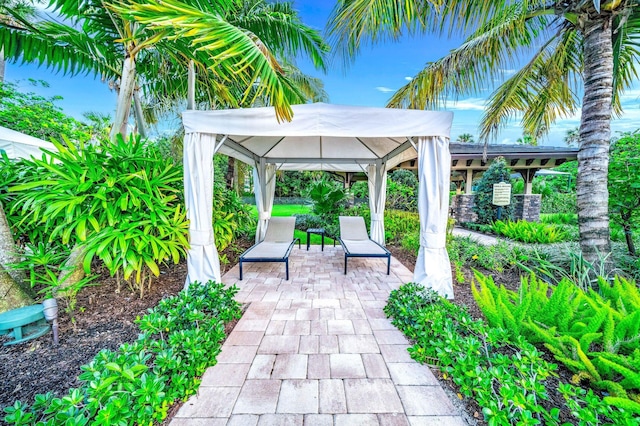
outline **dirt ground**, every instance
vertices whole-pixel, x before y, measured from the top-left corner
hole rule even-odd
[[[138,333],[134,320],[156,304],[161,298],[177,294],[182,289],[186,275],[185,263],[164,269],[150,291],[141,299],[126,287],[119,293],[115,293],[115,280],[107,275],[100,279],[100,285],[85,289],[79,293],[75,325],[64,312],[60,312],[60,344],[54,348],[51,333],[27,343],[14,346],[0,346],[0,410],[18,399],[31,405],[35,394],[51,392],[58,396],[64,395],[70,387],[80,386],[77,377],[80,373],[80,366],[87,363],[102,349],[116,350],[122,343],[135,340]],[[467,279],[463,285],[454,285],[455,303],[466,305],[474,317],[481,316],[470,290],[471,271],[465,271]],[[467,413],[467,419],[472,423],[483,424],[480,409],[474,401],[456,401]],[[390,247],[392,254],[408,268],[413,269],[415,262],[415,256],[401,249]],[[496,279],[515,289],[519,281],[517,274],[506,273]],[[442,380],[443,385],[453,400],[457,400],[455,388],[449,380]],[[227,268],[234,265],[238,255],[237,251],[225,253],[230,262]],[[441,378],[440,373],[434,369],[434,374]],[[5,413],[0,412],[0,420]]]

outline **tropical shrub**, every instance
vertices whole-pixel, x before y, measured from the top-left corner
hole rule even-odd
[[[224,250],[241,236],[251,239],[255,236],[256,226],[256,220],[251,211],[251,206],[244,203],[241,197],[234,191],[227,188],[222,180],[214,181],[213,214],[213,225],[216,248],[220,251]]]
[[[553,225],[534,222],[530,222],[522,220],[516,221],[497,221],[492,224],[492,229],[496,234],[504,236],[510,239],[526,243],[547,244],[564,241],[568,238],[563,231]]]
[[[325,234],[330,237],[334,238],[339,236],[339,220],[337,215],[325,216],[321,216],[313,214],[296,214],[296,229],[303,231],[305,231],[310,228],[321,228],[325,229]]]
[[[540,215],[540,220],[542,223],[560,225],[578,225],[578,218],[577,214],[571,213],[549,213]]]
[[[387,242],[394,243],[400,243],[406,235],[413,234],[419,234],[420,228],[420,224],[419,217],[417,213],[399,210],[385,210],[384,220],[385,232],[385,238]]]
[[[16,84],[5,82],[0,82],[0,125],[45,140],[60,140],[64,137],[77,142],[86,142],[90,140],[92,135],[92,130],[89,126],[66,115],[62,112],[62,108],[54,103],[63,99],[59,95],[47,99],[32,92],[24,93],[18,90]],[[35,86],[49,87],[46,82],[31,80],[30,83]]]
[[[489,425],[532,425],[537,424],[560,425],[560,410],[567,412],[581,425],[596,425],[611,422],[617,425],[633,425],[636,421],[628,411],[614,406],[617,401],[612,397],[601,399],[593,393],[572,385],[560,383],[557,391],[564,396],[565,406],[555,407],[549,394],[555,392],[553,379],[557,366],[544,360],[543,355],[532,345],[519,337],[511,340],[503,329],[488,326],[482,321],[472,319],[465,309],[457,306],[418,284],[408,283],[391,292],[385,311],[392,321],[414,344],[409,350],[411,357],[419,362],[429,364],[440,369],[445,380],[452,380],[463,397],[474,399],[482,408],[482,414]]]
[[[317,215],[332,215],[336,216],[345,209],[346,201],[346,193],[344,188],[340,183],[323,178],[313,182],[310,186],[307,194],[313,203],[313,212]]]
[[[368,190],[368,182],[364,181],[359,181],[357,182],[356,182],[351,185],[350,192],[354,197],[365,200],[368,200],[369,193]]]
[[[402,169],[398,169],[389,174],[387,181],[386,208],[389,209],[417,212],[417,198],[418,180],[416,176],[412,171]]]
[[[481,268],[492,271],[501,272],[513,268],[524,254],[524,250],[519,247],[513,247],[504,241],[500,241],[494,245],[486,246],[474,241],[472,237],[452,237],[447,243],[447,249],[450,259],[454,265],[465,266],[469,268]]]
[[[518,267],[529,273],[533,272],[553,284],[557,284],[564,279],[567,279],[585,291],[598,286],[598,277],[612,280],[614,271],[609,264],[610,254],[602,255],[595,261],[587,261],[580,250],[569,245],[551,246],[547,248],[540,246],[525,251],[526,255],[519,260]]]
[[[83,425],[87,424],[108,425],[114,424],[125,425],[160,424],[164,420],[171,405],[177,401],[183,401],[196,392],[202,375],[208,366],[214,365],[225,337],[224,324],[241,316],[240,306],[233,298],[237,291],[236,287],[225,289],[223,284],[210,282],[204,285],[194,283],[179,295],[162,300],[143,317],[136,320],[142,334],[135,342],[122,344],[117,351],[103,350],[88,364],[81,367],[80,387],[69,390],[67,396],[59,398],[50,393],[36,396],[32,406],[17,400],[12,406],[6,407],[4,421],[8,424],[25,425],[52,424]]]
[[[513,183],[510,177],[510,171],[507,166],[504,158],[500,157],[495,159],[481,177],[476,183],[474,193],[475,194],[473,211],[478,215],[477,223],[490,224],[498,219],[498,206],[492,205],[493,195],[493,185],[501,182],[505,182],[511,184]],[[512,217],[514,201],[512,192],[511,204],[501,207],[501,219],[507,220]]]
[[[570,193],[552,192],[549,194],[542,197],[540,212],[544,214],[564,213],[565,214],[577,214],[577,196],[575,192]]]
[[[15,202],[16,194],[9,191],[9,188],[18,184],[32,181],[40,179],[42,171],[34,162],[24,159],[18,161],[12,160],[7,157],[6,153],[0,154],[0,201],[4,209],[8,223],[11,228],[12,233],[19,242],[23,244],[28,243],[36,244],[42,242],[49,244],[55,244],[57,248],[64,249],[58,241],[54,242],[47,242],[48,236],[43,223],[32,221],[23,221],[23,215],[18,209],[11,209]]]
[[[635,256],[636,252],[633,235],[640,221],[640,131],[624,134],[621,138],[612,143],[610,153],[608,181],[609,197],[609,208],[611,213],[611,220],[622,228],[630,255]]]
[[[530,342],[543,344],[553,354],[556,359],[576,374],[576,380],[588,379],[594,387],[605,390],[619,400],[609,402],[628,410],[632,409],[640,415],[640,291],[634,282],[617,277],[610,283],[603,279],[599,280],[599,293],[593,290],[585,291],[567,279],[560,281],[557,286],[551,285],[531,274],[529,278],[523,277],[519,291],[515,292],[495,284],[492,277],[476,272],[475,277],[480,287],[472,286],[473,295],[491,326],[502,328],[514,339],[522,336]]]
[[[176,263],[186,254],[188,224],[182,200],[182,169],[179,165],[163,158],[154,146],[132,136],[127,142],[120,137],[116,142],[103,141],[99,144],[77,147],[70,143],[65,146],[54,141],[59,152],[50,154],[50,158],[32,160],[37,171],[30,180],[20,182],[8,189],[17,193],[11,205],[12,215],[18,213],[21,217],[18,227],[28,223],[41,223],[49,240],[65,245],[84,246],[84,266],[86,271],[90,272],[92,258],[99,258],[112,275],[122,275],[127,284],[138,290],[142,298],[146,286],[151,286],[151,275],[159,276],[159,265],[170,260]]]
[[[304,197],[306,192],[312,185],[319,175],[324,177],[324,172],[298,171],[283,171],[278,173],[276,180],[275,197]]]

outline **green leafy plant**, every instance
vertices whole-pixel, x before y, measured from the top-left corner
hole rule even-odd
[[[528,243],[547,244],[565,241],[567,237],[564,231],[550,224],[546,224],[535,222],[530,222],[522,220],[516,221],[497,221],[492,224],[492,229],[495,233],[520,242]]]
[[[67,146],[54,142],[60,152],[51,154],[49,159],[32,160],[39,173],[37,178],[24,181],[10,188],[16,195],[11,210],[22,215],[21,224],[31,222],[43,224],[48,239],[64,245],[85,246],[84,268],[89,273],[93,257],[99,258],[112,274],[120,276],[143,297],[145,286],[151,286],[151,276],[159,276],[159,265],[170,260],[177,263],[186,254],[188,225],[181,197],[182,169],[170,160],[165,160],[154,146],[135,136],[126,141],[120,137],[114,142],[104,141],[100,144],[76,147],[68,142]]]
[[[75,141],[87,142],[90,138],[92,133],[87,125],[64,114],[61,107],[55,104],[63,98],[58,95],[47,99],[32,92],[25,93],[18,90],[16,84],[4,82],[0,82],[0,125],[45,140],[61,140],[63,136]],[[30,80],[29,83],[34,86],[49,87],[45,81]]]
[[[384,224],[385,226],[385,237],[388,242],[393,243],[401,242],[404,237],[410,234],[419,234],[420,228],[420,222],[418,214],[414,212],[398,210],[385,210]]]
[[[548,281],[556,284],[566,278],[583,290],[586,291],[593,287],[597,287],[599,279],[603,278],[610,281],[616,271],[608,265],[610,254],[598,256],[598,260],[594,262],[590,262],[586,260],[581,252],[563,247],[559,249],[549,250],[543,250],[539,248],[535,248],[527,251],[527,256],[523,256],[518,263],[519,267],[527,272],[536,274],[543,277]]]
[[[346,200],[346,193],[342,185],[337,182],[331,181],[326,178],[322,178],[312,183],[308,191],[308,195],[311,199],[314,205],[313,212],[318,215],[337,215],[343,210]]]
[[[417,212],[417,196],[418,180],[413,171],[401,169],[397,169],[390,173],[387,182],[386,208],[411,212]]]
[[[569,280],[564,278],[554,287],[532,274],[528,277],[523,277],[520,289],[516,292],[495,284],[492,277],[476,272],[474,276],[480,287],[472,286],[474,298],[491,326],[504,328],[514,340],[521,335],[533,343],[542,343],[561,362],[581,378],[589,379],[595,387],[605,390],[615,397],[632,400],[640,406],[640,291],[634,283],[617,276],[610,284],[606,279],[599,278],[599,293],[591,289],[585,291]]]
[[[542,223],[560,225],[578,225],[578,218],[577,214],[571,213],[551,213],[549,214],[540,214],[540,220]]]
[[[50,393],[36,396],[32,406],[19,401],[5,408],[5,423],[18,425],[57,424],[82,425],[88,424],[103,425],[120,424],[124,425],[159,424],[166,418],[169,408],[175,401],[184,400],[195,392],[200,382],[200,377],[207,367],[214,364],[224,338],[224,324],[240,317],[240,306],[233,298],[238,289],[234,287],[225,289],[223,284],[210,282],[206,284],[194,283],[179,295],[162,300],[144,316],[136,320],[142,333],[136,342],[121,345],[117,351],[102,350],[90,363],[83,366],[79,378],[82,384],[79,388],[70,389],[66,396],[59,398]]]
[[[611,219],[622,227],[629,252],[632,256],[636,256],[636,251],[633,236],[634,231],[637,227],[640,219],[640,131],[633,133],[627,133],[612,143],[610,152],[608,182],[609,195],[609,207],[612,214]]]
[[[524,252],[522,248],[513,246],[503,241],[499,241],[496,245],[486,246],[477,242],[471,237],[452,237],[447,243],[447,249],[451,261],[460,267],[464,266],[472,268],[481,268],[492,271],[502,272],[516,266],[519,260],[524,256]]]
[[[553,192],[541,198],[541,213],[548,214],[553,213],[572,214],[576,214],[577,210],[577,196],[575,192],[571,193]]]
[[[484,322],[472,319],[466,311],[418,284],[409,283],[391,292],[385,311],[392,321],[414,344],[409,350],[413,359],[439,368],[445,380],[452,380],[461,396],[472,398],[481,406],[484,418],[489,425],[533,425],[537,424],[560,425],[560,411],[569,408],[570,414],[578,424],[594,426],[606,422],[623,425],[632,425],[636,421],[628,407],[623,408],[610,404],[615,401],[600,398],[576,386],[560,383],[560,388],[566,399],[566,406],[553,406],[550,396],[555,380],[549,380],[556,375],[557,366],[544,360],[542,354],[532,345],[520,337],[511,339],[504,329],[487,326]],[[592,420],[596,412],[596,421]]]

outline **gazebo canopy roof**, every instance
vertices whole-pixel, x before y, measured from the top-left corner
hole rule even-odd
[[[366,165],[386,161],[388,169],[405,160],[417,157],[414,145],[417,137],[449,137],[453,114],[449,112],[347,106],[316,103],[291,106],[294,114],[292,122],[278,122],[273,107],[226,110],[202,111],[185,111],[182,115],[186,133],[205,133],[219,135],[220,152],[251,164],[263,159],[268,163],[275,163],[283,170],[300,170],[361,171]]]

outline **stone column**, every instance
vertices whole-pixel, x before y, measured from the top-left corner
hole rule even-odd
[[[450,207],[452,216],[456,221],[458,223],[473,222],[477,222],[477,214],[473,211],[474,201],[475,195],[460,194],[452,197],[451,205]]]
[[[541,198],[541,194],[519,194],[514,196],[515,201],[514,208],[514,220],[524,220],[532,222],[536,222],[540,220]]]

